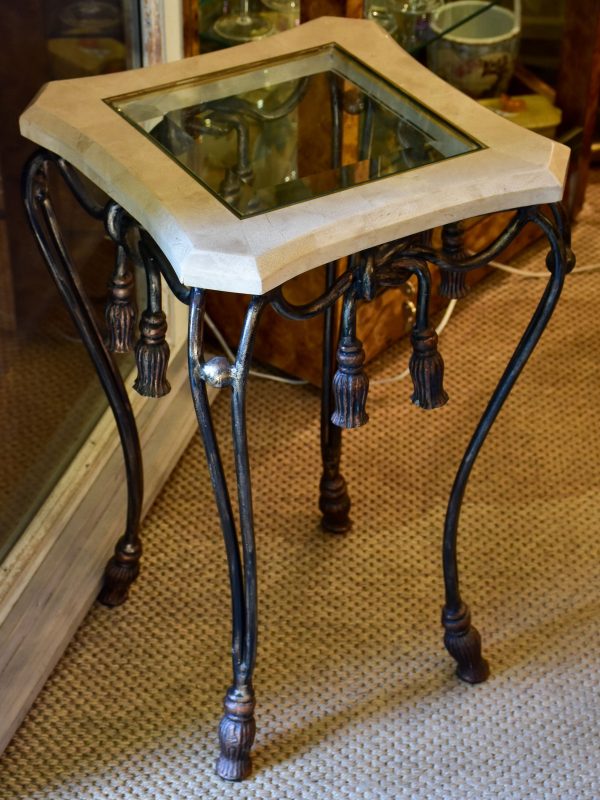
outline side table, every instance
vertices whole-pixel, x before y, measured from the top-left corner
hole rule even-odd
[[[465,294],[465,273],[493,260],[528,223],[539,226],[549,242],[549,283],[472,437],[451,490],[443,538],[445,644],[463,681],[478,683],[489,675],[479,636],[460,594],[456,551],[460,507],[471,469],[489,430],[556,307],[565,275],[573,266],[568,223],[560,204],[568,157],[567,148],[514,126],[451,88],[407,55],[374,22],[323,17],[283,34],[216,53],[125,73],[52,83],[42,90],[20,119],[22,133],[41,146],[24,171],[24,193],[27,212],[39,246],[95,364],[116,419],[124,453],[129,497],[126,529],[107,568],[100,601],[112,607],[122,603],[138,573],[141,545],[138,533],[142,492],[142,462],[135,423],[123,384],[109,352],[123,352],[134,346],[133,262],[144,268],[148,292],[135,349],[138,372],[135,389],[154,398],[168,393],[166,319],[161,306],[161,280],[189,309],[189,380],[225,542],[231,592],[233,681],[225,696],[217,771],[226,780],[241,780],[249,774],[255,729],[253,677],[257,648],[257,586],[250,472],[246,430],[246,389],[255,333],[262,312],[269,303],[282,316],[300,321],[323,313],[324,330],[321,442],[323,467],[319,502],[324,529],[337,535],[350,529],[350,500],[340,468],[341,430],[366,424],[367,379],[362,346],[356,335],[356,306],[415,277],[418,289],[410,365],[414,404],[428,410],[447,402],[437,336],[429,320],[430,262],[442,269],[442,293],[451,298]],[[106,312],[108,341],[99,331],[60,232],[48,188],[48,170],[56,169],[90,217],[103,221],[117,247]],[[250,294],[235,361],[203,355],[205,293],[215,290]],[[239,524],[237,529],[207,400],[206,384],[230,391]],[[503,233],[481,252],[468,256],[461,247],[460,219],[506,209],[517,209]],[[323,294],[300,307],[285,299],[286,280],[328,262]],[[329,132],[328,169],[310,146],[316,126]],[[92,199],[77,169],[112,198],[105,206]],[[433,249],[427,232],[443,225],[442,248]],[[342,302],[339,337],[333,329],[332,307]],[[347,269],[337,276],[334,261],[347,257]],[[327,86],[329,107],[313,101]],[[344,138],[352,119],[355,141]]]

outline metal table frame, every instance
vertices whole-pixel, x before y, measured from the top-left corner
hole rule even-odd
[[[538,206],[520,208],[499,237],[482,251],[469,256],[462,251],[460,222],[443,227],[442,248],[433,249],[427,232],[374,247],[351,256],[344,274],[337,276],[335,262],[327,265],[325,293],[299,307],[287,302],[282,286],[251,298],[248,304],[234,363],[221,356],[205,358],[203,327],[206,290],[183,285],[167,259],[147,232],[117,203],[98,204],[87,192],[77,173],[64,159],[44,149],[31,157],[24,174],[24,195],[28,217],[46,263],[92,359],[114,414],[123,449],[128,489],[127,526],[107,567],[99,601],[111,607],[123,603],[138,572],[142,550],[139,531],[143,486],[141,453],[135,421],[123,382],[109,351],[124,352],[132,347],[135,323],[131,261],[144,266],[147,282],[147,302],[140,321],[140,338],[135,346],[138,375],[135,387],[143,395],[159,396],[168,392],[166,322],[161,306],[161,275],[179,300],[189,306],[189,376],[191,389],[223,533],[231,587],[233,682],[226,694],[219,732],[221,751],[217,766],[218,775],[228,780],[241,780],[251,772],[250,753],[255,734],[253,676],[257,647],[257,585],[250,471],[246,429],[246,390],[255,334],[262,311],[269,304],[282,316],[297,320],[324,315],[323,379],[321,425],[322,473],[319,502],[324,529],[335,534],[349,530],[350,501],[345,481],[340,472],[341,430],[365,424],[368,380],[363,367],[364,352],[356,331],[356,304],[370,301],[383,289],[398,287],[415,275],[418,287],[417,312],[412,335],[413,354],[409,365],[414,386],[413,403],[425,409],[437,408],[448,400],[443,385],[443,362],[437,348],[437,335],[429,320],[430,275],[428,264],[435,264],[442,272],[442,294],[459,298],[466,292],[465,274],[494,260],[528,223],[539,226],[551,247],[545,262],[550,276],[538,305],[475,430],[458,469],[448,502],[443,541],[445,600],[442,616],[445,646],[457,663],[457,676],[470,683],[479,683],[488,677],[488,666],[481,652],[481,640],[460,593],[457,559],[457,534],[462,501],[472,467],[492,425],[555,309],[566,273],[573,267],[568,220],[560,204],[551,204],[547,213]],[[107,303],[108,341],[101,333],[63,239],[49,193],[48,172],[56,168],[83,208],[95,219],[103,221],[116,246],[116,259]],[[230,391],[232,432],[240,529],[236,530],[231,498],[221,462],[206,391],[207,385]],[[343,303],[339,336],[333,329],[333,305]]]

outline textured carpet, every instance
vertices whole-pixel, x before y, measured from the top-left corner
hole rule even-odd
[[[229,681],[229,606],[224,553],[199,442],[192,442],[146,520],[144,571],[128,605],[114,611],[94,606],[0,763],[0,797],[53,800],[145,798],[238,798],[278,800],[364,798],[470,800],[541,798],[584,800],[600,797],[598,746],[600,730],[600,429],[595,419],[600,387],[600,274],[572,275],[556,314],[494,428],[473,473],[462,514],[460,547],[464,594],[471,607],[493,670],[489,682],[472,688],[458,681],[442,644],[440,542],[446,500],[459,459],[485,403],[544,287],[541,281],[494,275],[460,304],[441,340],[450,404],[430,414],[409,405],[410,383],[373,384],[369,399],[370,424],[344,435],[343,469],[353,498],[354,529],[342,538],[320,533],[316,503],[319,473],[318,396],[313,389],[252,380],[249,408],[259,563],[260,641],[256,680],[258,729],[252,778],[240,786],[223,783],[214,774],[221,700]],[[575,233],[580,264],[598,261],[599,194],[595,192]],[[390,376],[404,368],[408,349],[401,343],[370,368],[371,378]],[[222,443],[229,433],[226,398],[222,395],[213,406]],[[521,259],[521,265],[542,269],[540,256]]]
[[[35,331],[19,330],[13,333],[0,331],[0,441],[2,445],[2,457],[0,461],[0,562],[29,523],[85,441],[107,405],[91,362],[57,295],[54,305]],[[132,368],[133,358],[129,355],[116,360],[125,374]]]
[[[106,405],[99,388],[97,379],[84,349],[69,330],[68,337],[54,332],[24,337],[0,331],[0,441],[2,445],[2,458],[0,462],[0,559],[5,555],[29,522],[87,437]]]

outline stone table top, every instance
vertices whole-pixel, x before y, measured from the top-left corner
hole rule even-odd
[[[466,217],[562,199],[569,148],[519,127],[488,110],[441,80],[403,51],[387,33],[372,21],[323,17],[276,36],[176,62],[107,75],[54,82],[45,85],[20,118],[23,135],[67,160],[123,207],[149,232],[168,258],[183,283],[192,286],[260,295],[293,277],[326,262],[378,244]],[[110,98],[143,92],[174,82],[208,80],[214,74],[261,64],[266,60],[287,58],[333,43],[480,145],[468,152],[300,202],[242,218],[109,104]]]

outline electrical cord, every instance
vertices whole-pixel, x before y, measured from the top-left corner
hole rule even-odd
[[[204,317],[207,325],[230,361],[235,361],[235,355],[229,346],[224,337],[209,315],[205,313]],[[306,385],[308,381],[301,379],[286,378],[279,376],[251,369],[248,373],[252,376],[277,382],[292,385]]]
[[[457,303],[457,299],[452,299],[448,304],[448,305],[443,316],[435,330],[438,336],[442,333],[449,321],[453,313]],[[370,385],[377,385],[393,383],[403,380],[410,375],[410,371],[408,367],[399,374],[388,378],[374,379],[370,381]]]
[[[496,261],[491,261],[488,265],[498,270],[525,278],[547,278],[549,272],[545,271],[537,272],[519,269]],[[205,313],[206,323],[229,359],[235,361],[235,355],[212,319]],[[256,377],[290,385],[307,385],[307,380],[287,378],[255,370],[250,370],[249,374]],[[437,336],[441,335],[448,323],[456,307],[457,300],[453,299],[449,303],[441,320],[436,328]],[[391,377],[371,380],[369,385],[380,385],[398,382],[408,377],[410,373],[408,367],[399,374]],[[600,271],[600,263],[580,266],[573,269],[571,274],[578,273],[588,273]]]
[[[548,271],[542,271],[536,272],[524,270],[494,261],[490,261],[488,265],[505,272],[527,278],[539,278],[548,277]],[[588,273],[600,270],[600,264],[593,264],[589,265],[585,265],[580,267],[575,267],[570,274],[581,273]]]

